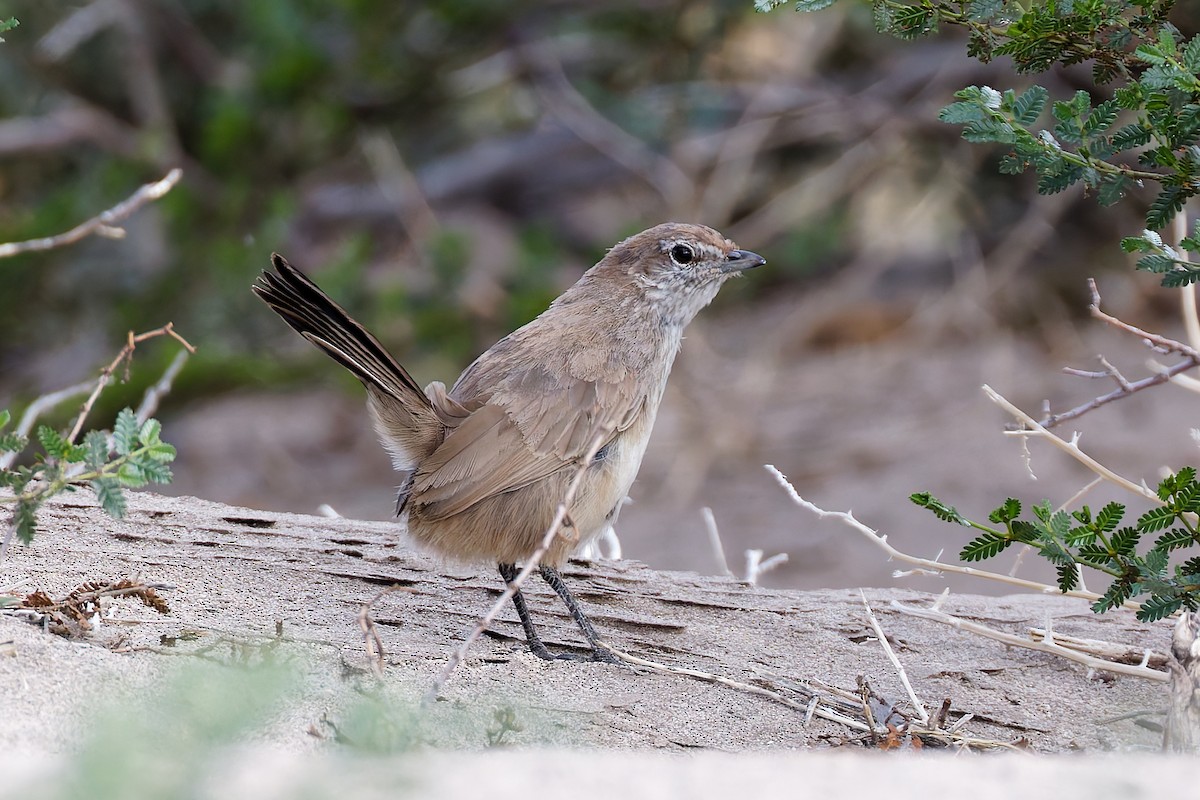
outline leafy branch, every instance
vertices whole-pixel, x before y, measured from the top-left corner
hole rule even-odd
[[[1146,215],[1146,226],[1154,231],[1164,228],[1190,198],[1200,192],[1200,36],[1184,42],[1181,33],[1165,19],[1174,0],[1045,0],[1019,4],[1010,0],[921,0],[915,4],[891,0],[872,0],[876,27],[903,40],[931,34],[943,23],[969,29],[968,54],[986,62],[997,56],[1010,56],[1021,73],[1044,72],[1056,64],[1069,65],[1091,60],[1096,85],[1121,84],[1096,103],[1086,90],[1052,103],[1053,129],[1036,127],[1050,94],[1043,86],[1033,85],[1021,92],[972,86],[956,92],[957,101],[941,110],[942,121],[963,126],[963,137],[970,142],[1000,144],[1010,149],[999,163],[1002,173],[1017,174],[1031,168],[1038,174],[1038,193],[1053,194],[1081,182],[1104,205],[1114,204],[1148,180],[1161,186]],[[830,6],[835,0],[799,0],[797,11],[812,11]],[[755,7],[766,12],[783,4],[781,0],[758,0]],[[1122,153],[1135,164],[1117,162]]]
[[[1087,505],[1073,511],[1053,510],[1047,501],[1032,507],[1032,518],[1023,519],[1021,502],[1010,497],[988,515],[989,525],[972,521],[928,493],[914,493],[909,499],[945,521],[977,529],[981,533],[965,545],[958,556],[964,561],[971,562],[994,558],[1014,544],[1029,545],[1056,567],[1058,588],[1065,594],[1079,587],[1084,567],[1112,578],[1107,589],[1091,608],[1098,614],[1117,607],[1132,598],[1147,595],[1136,614],[1141,621],[1155,621],[1184,608],[1190,611],[1200,610],[1200,554],[1173,565],[1170,557],[1174,551],[1193,548],[1200,553],[1200,533],[1196,521],[1200,506],[1200,485],[1194,468],[1186,467],[1160,481],[1156,493],[1161,505],[1142,514],[1133,525],[1122,525],[1127,509],[1122,503],[1110,502],[1094,513]],[[1152,545],[1139,552],[1138,548],[1145,536],[1157,534]]]
[[[78,487],[89,486],[94,490],[103,509],[114,518],[123,518],[126,508],[123,488],[140,488],[151,482],[168,483],[173,478],[169,465],[176,456],[175,447],[160,440],[161,424],[150,418],[140,425],[134,412],[127,407],[118,414],[112,433],[93,429],[87,433],[80,444],[74,444],[49,426],[39,426],[36,435],[42,449],[32,464],[0,472],[0,485],[13,493],[0,496],[0,504],[13,504],[13,520],[0,552],[6,551],[13,535],[27,545],[36,534],[36,514],[46,500],[64,491],[71,491]],[[4,409],[0,414],[0,452],[20,453],[29,442],[19,433],[4,431],[10,420],[10,413]]]

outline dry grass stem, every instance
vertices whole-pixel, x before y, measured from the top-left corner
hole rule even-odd
[[[1168,679],[1168,673],[1146,667],[1110,661],[1057,643],[1043,632],[1041,639],[1027,638],[1005,632],[934,609],[911,606],[892,601],[891,607],[902,613],[936,621],[961,630],[1001,642],[1005,644],[1055,655],[1084,665],[1090,668],[1165,683]]]
[[[165,177],[156,182],[144,185],[128,198],[64,233],[49,237],[12,243],[0,243],[0,259],[24,253],[49,250],[75,243],[91,235],[98,235],[110,238],[122,238],[125,232],[117,225],[147,203],[162,197],[176,185],[182,177],[182,169],[176,168],[169,171]]]
[[[524,566],[508,585],[497,600],[475,626],[464,641],[452,653],[447,663],[439,673],[426,695],[423,702],[427,704],[436,700],[446,682],[457,667],[465,658],[470,647],[492,624],[506,605],[538,566],[556,537],[561,534],[561,530],[582,480],[592,460],[611,431],[603,430],[596,437],[588,450],[581,459],[575,474],[538,548],[526,561]]]
[[[871,608],[866,598],[865,593],[860,590],[860,595],[870,623],[876,635],[877,639],[897,673],[922,726],[928,726],[930,718],[927,711],[915,692],[905,670],[888,641],[887,637]]]

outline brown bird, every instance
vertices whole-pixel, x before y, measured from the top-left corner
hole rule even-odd
[[[365,385],[375,430],[403,478],[396,509],[416,541],[457,560],[497,563],[503,580],[511,584],[520,563],[539,547],[585,455],[601,441],[584,474],[568,516],[577,538],[557,537],[540,562],[539,573],[562,599],[591,646],[593,659],[610,660],[591,624],[556,570],[575,548],[599,535],[614,519],[637,474],[684,328],[729,278],[767,262],[759,255],[741,249],[710,227],[667,222],[621,241],[538,317],[499,341],[466,369],[449,391],[438,381],[423,390],[377,339],[280,255],[272,255],[275,272],[264,272],[252,289],[297,332],[351,371]],[[539,639],[520,590],[512,597],[533,654],[554,658]]]

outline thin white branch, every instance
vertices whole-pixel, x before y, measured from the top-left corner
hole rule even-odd
[[[700,512],[704,520],[710,546],[721,573],[728,577],[735,577],[728,566],[719,532],[712,509],[708,507],[703,507]]]
[[[913,689],[906,672],[887,639],[886,635],[876,617],[867,600],[864,592],[860,588],[860,595],[870,623],[875,633],[877,639],[892,664],[898,675],[921,725],[929,725],[929,714]]]
[[[1038,582],[964,566],[915,557],[898,550],[887,542],[887,537],[860,522],[850,512],[835,512],[827,511],[802,498],[784,475],[772,465],[765,465],[796,504],[823,519],[833,518],[849,526],[885,552],[889,558],[917,566],[936,574],[949,573],[966,575],[995,581],[1042,593],[1060,593],[1058,587]],[[1099,599],[1100,595],[1076,590],[1064,594],[1093,601]]]
[[[1034,640],[1005,632],[937,610],[912,606],[893,601],[889,605],[901,613],[933,620],[970,633],[992,639],[1013,646],[1051,654],[1079,663],[1091,668],[1159,682],[1166,682],[1170,676],[1165,672],[1143,667],[1109,661],[1054,643],[1049,635],[1044,634],[1043,640]]]
[[[1082,451],[1078,444],[1079,434],[1075,434],[1070,442],[1062,439],[1009,401],[986,384],[981,387],[987,397],[1014,417],[1025,427],[1021,430],[1005,432],[1013,436],[1044,439],[1089,469],[1095,474],[1125,490],[1161,505],[1161,501],[1154,492],[1117,474]]]

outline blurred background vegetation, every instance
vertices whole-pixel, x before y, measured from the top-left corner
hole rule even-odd
[[[16,241],[65,231],[179,164],[184,184],[130,220],[124,240],[93,238],[72,247],[0,262],[0,408],[84,379],[113,355],[127,332],[171,322],[199,348],[163,405],[164,438],[179,444],[181,489],[240,503],[310,510],[319,500],[292,471],[294,461],[327,464],[316,485],[330,485],[338,451],[357,459],[359,440],[369,440],[353,381],[280,324],[247,290],[272,250],[286,254],[378,335],[422,380],[451,380],[478,352],[539,311],[621,237],[668,219],[703,222],[769,258],[769,267],[728,287],[686,346],[673,391],[683,437],[714,436],[704,474],[688,477],[665,465],[658,480],[680,486],[674,506],[695,505],[704,482],[732,464],[774,458],[816,481],[831,476],[799,462],[812,437],[750,436],[732,444],[704,424],[712,396],[730,393],[752,351],[769,352],[762,371],[801,371],[824,355],[905,338],[917,355],[933,347],[1019,335],[1053,357],[1064,325],[1083,314],[1086,276],[1119,270],[1121,308],[1156,315],[1169,300],[1152,279],[1134,280],[1116,240],[1139,231],[1147,197],[1104,210],[1077,191],[1040,198],[1031,178],[998,175],[997,152],[962,142],[957,128],[937,122],[937,111],[964,85],[1023,86],[1005,59],[986,66],[968,59],[959,31],[906,43],[876,35],[867,6],[844,3],[819,14],[755,14],[751,0],[459,2],[165,0],[15,1],[0,8],[21,21],[0,46],[0,241]],[[370,487],[359,469],[346,467],[343,512],[387,516],[392,478],[380,453]],[[106,393],[102,421],[157,378],[174,349],[165,344],[143,348],[127,390]],[[1057,96],[1092,86],[1083,65],[1038,78]],[[1189,37],[1200,27],[1200,8],[1181,3],[1171,19]],[[222,434],[235,442],[205,467],[201,450]],[[853,385],[827,381],[823,395],[836,407]],[[308,386],[344,388],[306,404]],[[353,489],[375,498],[365,511]]]

